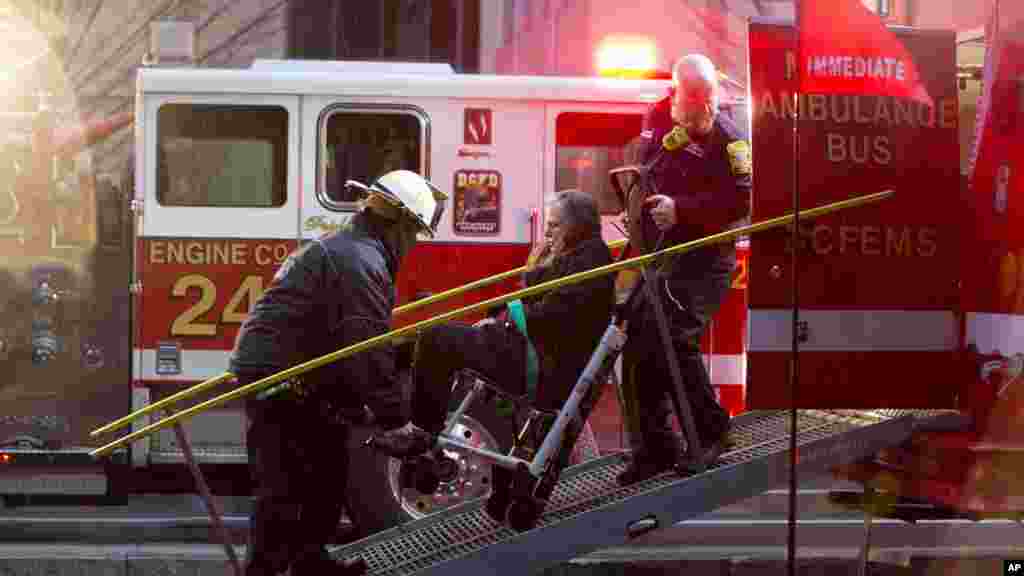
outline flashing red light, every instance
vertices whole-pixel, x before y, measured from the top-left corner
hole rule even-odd
[[[0,463],[4,464],[8,464],[12,462],[14,457],[10,454],[4,453],[5,454],[0,454]]]
[[[657,70],[657,50],[655,45],[650,39],[643,37],[612,36],[604,39],[598,47],[596,54],[596,65],[599,75],[604,76],[635,78],[649,78],[662,76]]]

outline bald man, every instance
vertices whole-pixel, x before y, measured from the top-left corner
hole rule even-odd
[[[718,72],[707,57],[695,54],[682,57],[673,68],[674,89],[668,103],[668,123],[664,101],[654,106],[645,121],[643,157],[652,173],[641,213],[633,214],[642,238],[640,246],[664,248],[745,224],[750,212],[751,168],[750,147],[735,124],[719,112],[720,89]],[[710,463],[719,456],[729,425],[729,414],[718,404],[699,350],[700,336],[725,299],[736,262],[735,246],[729,242],[670,257],[652,276],[665,313],[703,454],[694,455]],[[617,480],[624,485],[641,481],[675,467],[682,452],[678,438],[671,428],[668,396],[674,388],[656,321],[644,290],[628,312],[628,339],[624,354],[628,417],[631,421],[632,462]]]

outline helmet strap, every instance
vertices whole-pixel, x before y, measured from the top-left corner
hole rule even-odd
[[[370,208],[374,213],[388,220],[397,221],[402,216],[401,209],[390,202],[378,194],[371,193],[365,201],[366,206]]]

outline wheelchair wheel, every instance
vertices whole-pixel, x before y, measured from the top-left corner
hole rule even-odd
[[[460,472],[460,467],[458,462],[454,459],[448,456],[442,455],[435,458],[433,469],[440,482],[444,483],[448,483],[456,480]]]

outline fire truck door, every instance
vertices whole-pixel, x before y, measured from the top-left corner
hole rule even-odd
[[[794,181],[800,185],[800,208],[808,208],[888,189],[895,193],[891,199],[800,223],[797,244],[800,250],[798,323],[795,327],[799,356],[796,404],[801,408],[952,408],[959,379],[957,353],[960,343],[960,255],[964,238],[958,172],[959,154],[954,36],[947,32],[902,30],[896,32],[924,74],[935,108],[889,97],[802,94],[794,105],[795,68],[790,65],[796,35],[789,25],[754,21],[749,27],[750,87],[752,101],[753,220],[762,221],[792,211]],[[791,406],[790,378],[793,338],[793,240],[790,231],[780,230],[751,236],[747,408],[773,409]],[[798,163],[793,163],[793,112],[800,114]]]
[[[223,373],[239,326],[279,266],[296,244],[298,221],[298,96],[235,95],[191,97],[155,95],[144,102],[144,159],[141,196],[144,202],[142,234],[139,239],[138,267],[141,284],[141,337],[135,348],[138,356],[136,380],[144,384],[162,380],[166,391],[168,381],[179,383],[205,379]]]
[[[392,169],[408,169],[424,175],[449,195],[433,241],[421,241],[404,260],[396,281],[399,303],[407,302],[421,294],[436,293],[521,266],[526,259],[528,244],[538,228],[531,229],[531,210],[537,210],[541,201],[543,106],[533,102],[409,98],[371,104],[345,101],[337,97],[311,97],[303,103],[304,125],[303,158],[317,158],[317,162],[304,162],[301,237],[307,240],[336,229],[355,213],[357,200],[343,187],[346,179],[368,183]],[[512,281],[455,297],[447,306],[461,306],[513,288]],[[400,318],[401,323],[424,318],[419,311]]]
[[[964,284],[967,314],[967,342],[981,354],[1007,357],[1024,353],[1024,341],[1020,336],[1024,327],[1024,230],[1021,226],[1021,216],[1024,211],[1024,135],[1020,128],[1024,103],[1024,42],[1003,41],[989,48],[989,60],[998,56],[995,66],[989,61],[990,76],[984,89],[990,96],[980,101],[979,125],[976,130],[979,137],[974,149],[975,161],[967,192],[974,207],[972,234],[966,243],[964,262],[966,272]],[[1003,22],[1004,30],[1013,30]],[[1023,16],[1019,30],[1024,30]]]

